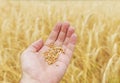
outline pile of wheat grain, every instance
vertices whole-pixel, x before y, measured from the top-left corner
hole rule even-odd
[[[20,59],[21,52],[30,44],[34,41],[40,38],[46,39],[55,24],[60,21],[68,21],[72,24],[71,25],[75,27],[75,30],[78,36],[78,39],[75,51],[74,50],[74,55],[67,71],[61,82],[62,83],[120,83],[120,28],[120,3],[116,1],[117,2],[109,1],[104,1],[100,2],[96,1],[73,1],[75,2],[69,1],[58,1],[54,2],[46,1],[7,1],[1,0],[0,3],[0,83],[18,83],[20,79],[21,76]]]

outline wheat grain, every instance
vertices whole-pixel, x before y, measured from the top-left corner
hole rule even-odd
[[[61,48],[63,47],[58,47],[53,44],[48,44],[50,45],[46,45],[50,48],[45,52],[43,53],[45,57],[46,63],[47,61],[49,65],[55,63],[58,57],[61,53],[64,53],[63,49]]]

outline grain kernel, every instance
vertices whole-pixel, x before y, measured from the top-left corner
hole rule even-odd
[[[45,52],[43,53],[45,57],[45,60],[49,65],[55,63],[57,59],[60,54],[60,53],[64,53],[64,49],[63,51],[62,47],[58,47],[53,44],[48,44],[50,45],[46,45],[50,48]]]

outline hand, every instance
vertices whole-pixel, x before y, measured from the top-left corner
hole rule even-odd
[[[57,23],[57,24],[54,29],[53,29],[44,45],[43,42],[41,39],[31,44],[22,54],[21,59],[22,69],[23,75],[22,73],[21,83],[56,83],[60,82],[60,81],[64,75],[65,72],[70,62],[72,56],[76,41],[77,37],[75,33],[74,34],[74,29],[68,24],[70,23]],[[52,44],[50,43],[56,44],[54,45],[59,46],[63,48],[65,52],[64,54],[60,54],[57,60],[54,64],[48,65],[48,64],[45,60],[43,53],[49,49],[48,44]]]

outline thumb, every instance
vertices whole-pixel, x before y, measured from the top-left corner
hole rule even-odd
[[[31,44],[27,49],[27,51],[37,52],[42,48],[43,44],[43,41],[44,40],[40,39],[36,41]]]

